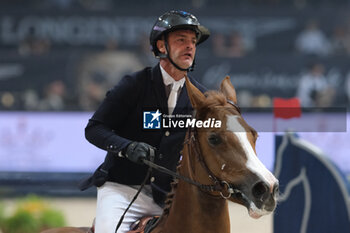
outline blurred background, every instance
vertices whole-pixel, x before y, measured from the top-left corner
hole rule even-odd
[[[1,0],[0,5],[0,194],[5,214],[16,208],[17,199],[32,194],[49,198],[49,203],[58,203],[70,225],[89,224],[93,220],[95,189],[81,192],[76,188],[78,181],[87,176],[103,161],[105,153],[91,145],[84,139],[84,128],[92,114],[104,97],[106,91],[114,86],[123,75],[157,63],[150,50],[148,36],[156,17],[171,9],[180,9],[193,13],[212,33],[208,41],[198,47],[195,71],[191,74],[210,89],[216,89],[223,78],[228,74],[237,91],[239,104],[243,108],[248,122],[261,132],[257,148],[258,154],[267,167],[272,170],[275,156],[274,133],[285,129],[275,129],[277,120],[271,117],[272,111],[267,114],[255,109],[272,109],[274,98],[299,98],[302,107],[311,108],[340,109],[341,119],[331,116],[316,120],[313,129],[301,130],[301,135],[322,148],[333,162],[338,165],[344,174],[350,174],[350,164],[348,144],[350,137],[347,124],[348,114],[346,110],[350,105],[350,0],[179,0],[175,1],[139,0],[122,1],[118,0]],[[77,208],[83,213],[88,213],[86,220],[71,216],[69,209],[75,204],[82,204]],[[263,119],[270,124],[269,128],[259,130],[259,123]],[[271,232],[269,219],[262,222],[268,225],[266,232]],[[334,128],[336,123],[340,123],[340,128]],[[69,203],[66,210],[63,203]]]

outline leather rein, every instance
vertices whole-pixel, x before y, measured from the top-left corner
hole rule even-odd
[[[198,141],[197,130],[193,129],[194,128],[189,128],[188,134],[184,144],[186,144],[188,149],[189,157],[191,154],[192,147],[200,162],[201,166],[203,167],[214,184],[208,185],[202,184],[196,181],[185,176],[183,176],[164,167],[157,165],[153,161],[145,160],[143,162],[150,167],[164,173],[198,187],[201,190],[205,192],[219,192],[221,197],[225,199],[229,198],[234,194],[240,194],[241,191],[228,182],[220,179],[214,175],[205,162],[201,152],[200,147]],[[239,106],[232,101],[227,99],[227,103],[231,104],[240,114],[241,112]],[[225,196],[224,192],[227,193]]]

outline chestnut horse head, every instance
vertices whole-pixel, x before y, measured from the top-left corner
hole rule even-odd
[[[261,163],[256,154],[255,145],[258,135],[256,131],[246,123],[241,114],[237,103],[236,92],[228,76],[221,82],[221,92],[209,91],[204,95],[186,78],[186,84],[190,100],[195,110],[196,119],[204,121],[210,119],[214,119],[221,122],[221,127],[197,128],[196,131],[198,153],[201,154],[202,166],[206,168],[194,173],[196,177],[193,177],[197,182],[205,184],[212,183],[220,184],[225,190],[219,192],[221,196],[237,203],[244,205],[248,210],[250,216],[256,218],[269,213],[275,209],[278,192],[278,181],[266,167]]]

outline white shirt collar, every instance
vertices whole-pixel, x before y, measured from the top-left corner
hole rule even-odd
[[[163,84],[164,82],[165,86],[167,86],[174,83],[175,82],[176,82],[180,83],[180,87],[182,88],[184,84],[185,80],[185,78],[184,77],[178,81],[176,81],[165,71],[161,65],[160,64],[160,68],[163,79]]]

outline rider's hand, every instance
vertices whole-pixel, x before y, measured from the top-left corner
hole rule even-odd
[[[125,156],[127,158],[133,162],[140,164],[143,164],[143,160],[148,159],[149,159],[150,155],[150,150],[155,148],[150,145],[146,143],[140,142],[132,142],[127,146]]]

